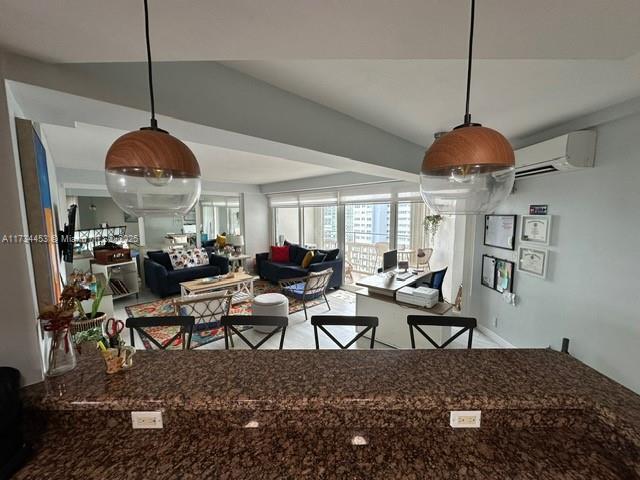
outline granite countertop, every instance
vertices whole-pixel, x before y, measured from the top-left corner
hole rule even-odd
[[[154,474],[159,478],[640,478],[640,397],[567,355],[549,350],[497,350],[203,351],[137,352],[134,370],[108,377],[98,356],[87,355],[73,372],[23,389],[26,410],[34,417],[46,415],[49,427],[34,440],[38,454],[17,478],[44,478],[63,467],[67,478],[119,478],[146,478],[154,467],[146,452],[156,451],[155,461],[165,465],[164,474]],[[96,423],[118,431],[118,441],[110,445],[122,460],[106,466],[89,454],[107,433],[95,429]],[[131,430],[130,410],[163,410],[164,431]],[[482,428],[463,431],[449,428],[448,410],[477,410],[482,410]],[[348,440],[360,431],[371,440],[366,447],[353,447]],[[63,448],[65,438],[72,438],[73,447]],[[245,428],[250,420],[259,424],[257,429]],[[197,454],[200,464],[188,459]],[[168,458],[157,453],[172,451]]]

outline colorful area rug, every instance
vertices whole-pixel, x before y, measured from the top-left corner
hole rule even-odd
[[[151,302],[125,306],[128,317],[163,316],[173,315],[172,297]],[[196,348],[211,342],[224,339],[224,333],[222,328],[201,330],[194,330],[191,342],[191,347]],[[178,332],[178,327],[150,327],[144,330],[163,345]],[[262,280],[257,280],[254,284],[254,294],[258,295],[266,293],[280,293],[279,287]],[[242,302],[232,306],[230,314],[239,315],[250,315],[252,311],[252,302]],[[303,310],[302,301],[287,296],[289,303],[289,314]],[[325,301],[321,298],[307,301],[307,308],[323,303]],[[146,349],[150,350],[155,348],[147,338],[141,338],[143,344]],[[182,343],[180,339],[168,347],[168,349],[182,349]],[[335,295],[341,296],[346,293],[339,290],[327,293],[329,300]]]

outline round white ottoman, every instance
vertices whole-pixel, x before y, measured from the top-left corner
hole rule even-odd
[[[253,301],[252,314],[255,315],[278,316],[288,317],[289,311],[289,303],[287,297],[278,293],[269,293],[256,296]],[[275,327],[254,326],[253,329],[262,333],[269,333],[273,331]]]

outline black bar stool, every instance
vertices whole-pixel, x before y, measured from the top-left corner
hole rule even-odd
[[[253,350],[257,349],[280,330],[281,334],[279,349],[282,350],[288,321],[288,317],[272,316],[248,315],[226,315],[221,318],[221,324],[224,328],[225,348],[229,350],[229,337],[230,339],[229,329],[233,332]],[[275,327],[272,331],[265,336],[261,341],[254,345],[236,328],[238,326],[260,326]]]
[[[316,315],[311,317],[311,323],[314,328],[314,332],[316,349],[319,349],[318,328],[322,330],[332,341],[342,349],[347,349],[360,338],[369,331],[372,331],[370,343],[370,349],[374,348],[376,329],[379,323],[377,317],[367,316],[348,316],[326,315]],[[324,326],[362,326],[366,327],[363,331],[359,332],[350,342],[344,345],[331,334]]]
[[[130,329],[130,334],[131,346],[135,347],[134,330],[142,337],[146,338],[159,349],[164,350],[178,339],[183,337],[183,348],[190,349],[192,334],[195,322],[194,316],[149,316],[147,317],[131,317],[126,319],[126,327]],[[168,341],[162,344],[143,329],[150,327],[173,327],[171,326],[180,327],[180,330]],[[184,339],[186,333],[186,343]]]
[[[468,349],[472,348],[473,331],[477,324],[477,319],[469,317],[457,317],[426,315],[408,315],[407,322],[409,326],[412,348],[415,349],[414,328],[420,332],[436,349],[444,348],[461,335],[467,331],[469,332],[468,339]],[[445,342],[439,346],[420,326],[437,326],[462,327],[462,329],[453,335]]]

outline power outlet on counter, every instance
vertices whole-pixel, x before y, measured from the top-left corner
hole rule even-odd
[[[480,409],[476,411],[450,411],[450,426],[453,428],[480,428],[481,413]]]
[[[132,421],[132,425],[133,429],[163,429],[162,412],[160,411],[132,411],[131,414]]]

